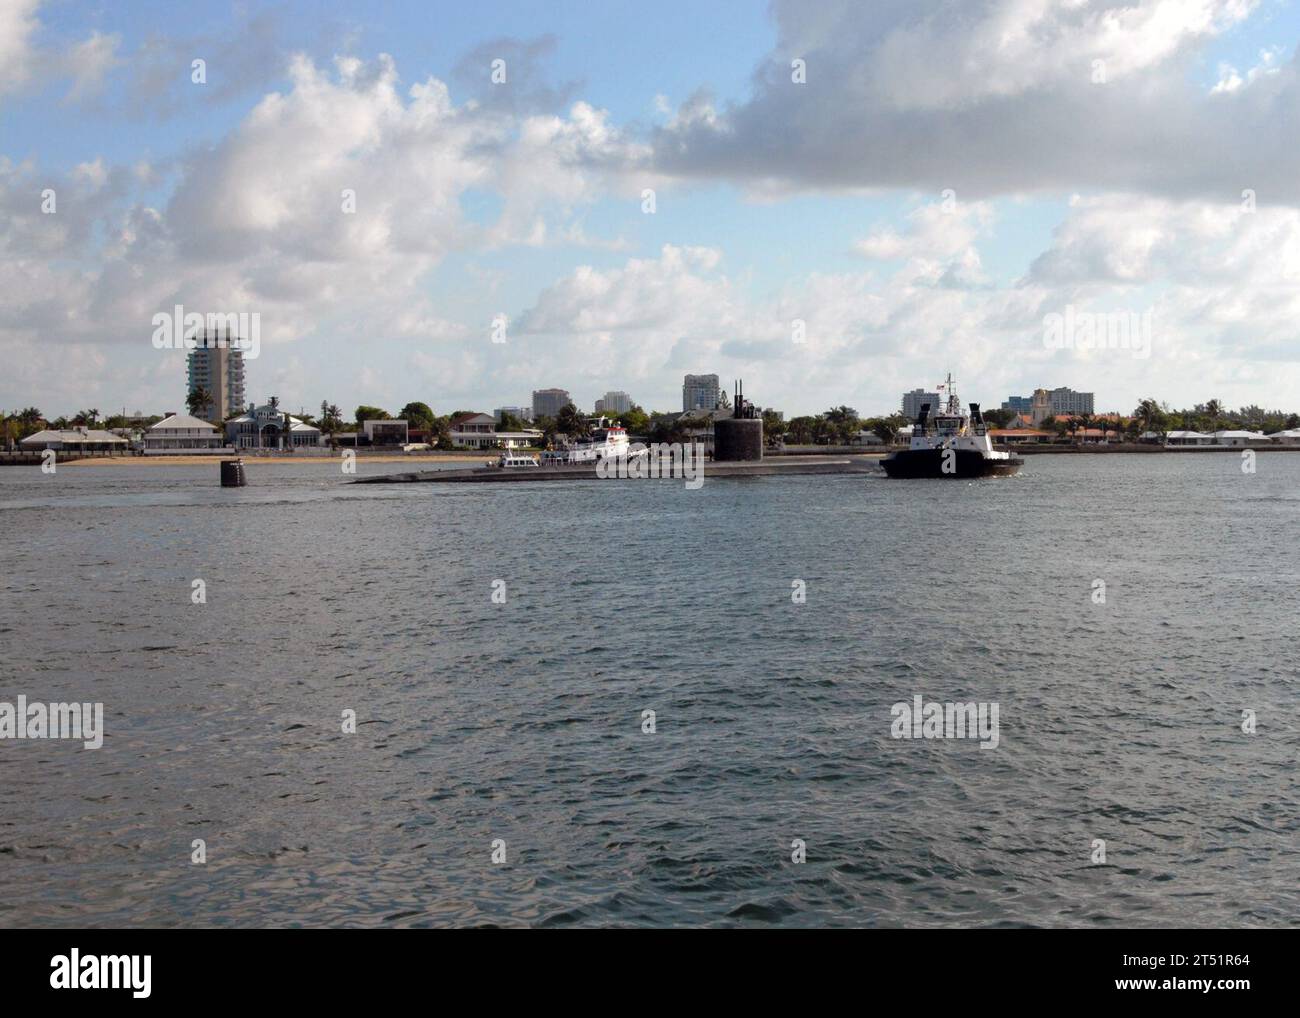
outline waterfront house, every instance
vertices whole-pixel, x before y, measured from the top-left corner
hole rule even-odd
[[[1046,444],[1055,441],[1058,436],[1052,431],[1021,426],[1022,427],[994,428],[987,429],[990,439],[995,445],[1011,445]]]
[[[497,431],[495,416],[484,413],[466,413],[455,415],[450,421],[450,438],[455,448],[480,449],[502,448],[509,449],[520,448],[539,443],[542,437],[541,430],[529,429],[518,431]]]
[[[409,429],[407,420],[391,420],[371,419],[363,422],[363,430],[368,444],[376,446],[389,445],[402,446],[413,440],[409,437]]]
[[[25,451],[39,451],[49,449],[66,452],[103,455],[128,451],[129,444],[127,440],[108,431],[77,427],[63,430],[45,429],[19,440],[19,448]]]
[[[144,433],[143,446],[146,455],[187,453],[191,454],[218,453],[227,451],[221,431],[208,421],[184,414],[172,414],[146,429]]]
[[[1219,446],[1238,447],[1246,447],[1272,444],[1269,438],[1260,432],[1244,430],[1222,430],[1214,433],[1214,444]]]
[[[244,413],[225,422],[225,431],[228,444],[237,449],[284,449],[316,447],[322,445],[322,433],[319,429],[287,414],[274,405],[269,403],[260,407],[252,406]]]
[[[857,433],[849,438],[848,445],[851,446],[874,447],[879,447],[884,445],[884,441],[872,431],[865,429],[860,429]]]
[[[1270,438],[1259,432],[1240,430],[1222,430],[1211,433],[1204,433],[1182,430],[1169,432],[1164,443],[1168,446],[1181,447],[1208,447],[1229,448],[1258,446],[1271,444]]]
[[[491,414],[471,412],[454,415],[449,421],[450,439],[455,448],[492,448],[496,446],[496,420]]]
[[[1214,444],[1214,435],[1187,430],[1174,430],[1167,433],[1165,440],[1165,446],[1208,446]]]

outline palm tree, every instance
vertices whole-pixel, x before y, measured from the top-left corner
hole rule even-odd
[[[570,402],[561,409],[555,420],[557,429],[571,439],[586,437],[590,431],[590,424],[574,404]]]
[[[210,405],[213,399],[212,395],[204,386],[198,386],[190,392],[186,399],[186,406],[192,416],[198,416],[202,410]]]
[[[1159,431],[1158,425],[1163,414],[1157,401],[1152,398],[1143,398],[1131,416],[1139,423],[1142,433]]]
[[[843,444],[847,444],[854,434],[862,428],[857,409],[842,405],[830,409],[822,416],[830,427],[831,435],[839,440]]]
[[[1224,409],[1221,401],[1217,399],[1210,399],[1205,406],[1205,413],[1210,423],[1210,430],[1216,432],[1220,430],[1221,422],[1224,413]]]

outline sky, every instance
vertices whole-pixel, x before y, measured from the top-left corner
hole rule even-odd
[[[618,389],[649,410],[680,410],[682,375],[709,372],[791,417],[847,403],[868,416],[897,410],[902,392],[954,377],[962,397],[992,405],[1042,386],[1096,391],[1096,410],[1130,411],[1140,398],[1300,410],[1300,82],[1295,55],[1300,19],[1294,0],[812,0],[696,3],[94,3],[0,0],[0,410],[173,412],[185,406],[185,351],[155,348],[155,316],[172,310],[259,315],[262,345],[246,370],[249,400],[276,395],[287,408],[427,403],[438,412],[529,404],[533,388],[565,387],[582,408]]]

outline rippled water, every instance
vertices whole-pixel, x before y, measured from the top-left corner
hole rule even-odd
[[[1231,455],[1031,457],[1022,477],[970,483],[815,477],[709,481],[697,492],[670,481],[346,487],[330,466],[253,464],[248,489],[219,489],[214,468],[62,467],[54,478],[24,467],[0,469],[0,700],[102,700],[109,731],[98,752],[67,742],[0,741],[0,925],[622,924],[1296,926],[1300,906],[1296,616],[1300,603],[1300,455],[1263,454],[1252,477]],[[914,697],[998,702],[1001,743],[890,739],[890,705]],[[207,864],[190,864],[192,839],[206,840]],[[206,580],[207,605],[190,603],[193,579]],[[346,708],[358,712],[356,735],[339,731]],[[1106,840],[1107,865],[1089,862],[1096,838]],[[1241,732],[1242,710],[1257,712],[1257,734]],[[807,863],[791,863],[792,840],[806,841]],[[491,863],[493,840],[506,841],[507,864]],[[793,580],[806,581],[807,604],[792,604]],[[505,580],[506,604],[492,604],[493,580]],[[657,712],[656,733],[641,732],[644,709]],[[1093,580],[1106,581],[1106,604],[1092,603]]]

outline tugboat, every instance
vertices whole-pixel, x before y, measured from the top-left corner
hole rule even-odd
[[[930,403],[923,404],[914,427],[909,448],[891,453],[882,462],[882,467],[890,478],[974,478],[992,476],[1010,476],[1019,472],[1024,460],[993,448],[979,404],[971,403],[969,416],[962,408],[949,374],[947,382],[939,388],[947,393],[947,406],[930,418]]]

